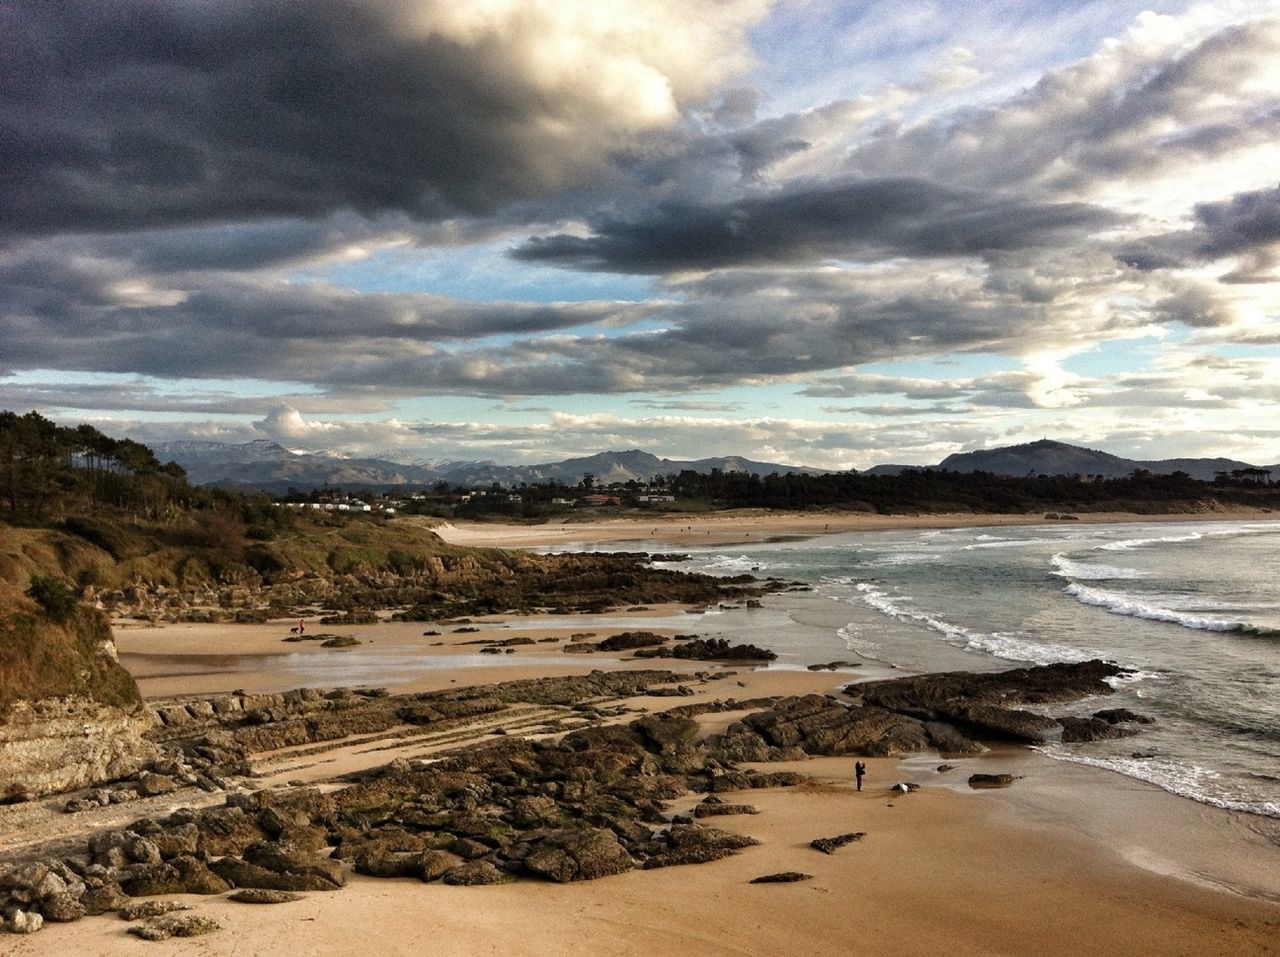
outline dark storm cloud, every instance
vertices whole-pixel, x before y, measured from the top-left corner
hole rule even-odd
[[[1248,282],[1268,281],[1271,269],[1280,258],[1280,187],[1237,194],[1227,201],[1197,204],[1194,208],[1195,223],[1190,229],[1168,233],[1138,241],[1120,253],[1120,258],[1127,263],[1146,270],[1173,268],[1235,256],[1241,257],[1238,267],[1225,277],[1225,281]]]
[[[898,256],[925,257],[968,255],[1050,246],[1079,239],[1121,221],[1117,214],[1081,203],[1035,203],[995,197],[975,191],[955,189],[920,179],[896,178],[824,184],[725,203],[702,205],[674,202],[660,205],[646,218],[600,221],[590,237],[556,235],[531,239],[513,254],[521,260],[550,262],[578,269],[633,273],[661,273],[767,263],[790,263],[816,259]]]
[[[418,218],[488,213],[507,202],[544,193],[596,171],[619,133],[647,124],[616,116],[593,83],[530,76],[528,51],[557,37],[538,34],[550,28],[529,10],[515,26],[458,7],[416,8],[393,0],[251,0],[209,3],[180,0],[11,0],[0,7],[0,170],[0,223],[5,233],[101,230],[272,217],[308,217],[348,208],[367,213],[398,209]],[[429,14],[446,25],[427,28],[415,21]]]

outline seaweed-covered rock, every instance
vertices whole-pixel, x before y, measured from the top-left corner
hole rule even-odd
[[[612,831],[599,828],[553,830],[541,838],[534,849],[523,859],[524,868],[532,873],[560,882],[594,879],[620,873],[633,867],[634,861]]]
[[[497,868],[493,863],[483,860],[473,860],[457,865],[445,872],[442,877],[444,883],[454,885],[468,886],[489,885],[509,882],[513,878]]]
[[[828,855],[832,854],[838,849],[849,844],[860,840],[865,836],[865,832],[848,832],[834,837],[814,839],[810,842],[810,846]]]
[[[792,871],[787,871],[764,875],[751,879],[748,883],[755,884],[790,883],[806,881],[812,879],[813,875],[805,873]]]

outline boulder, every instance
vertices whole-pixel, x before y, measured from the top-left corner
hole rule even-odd
[[[1003,773],[998,774],[976,773],[970,776],[968,780],[969,787],[977,789],[1000,788],[1009,786],[1017,779],[1014,775]]]
[[[232,886],[239,888],[256,888],[289,891],[330,891],[342,886],[318,874],[303,874],[281,873],[248,862],[236,857],[225,857],[210,864],[210,868]]]
[[[536,846],[523,860],[524,868],[532,873],[559,882],[596,879],[620,873],[633,867],[634,861],[612,831],[599,828],[553,830],[539,840]]]
[[[1137,729],[1110,722],[1098,717],[1083,718],[1073,717],[1061,717],[1057,719],[1062,728],[1062,742],[1075,743],[1117,739],[1134,735],[1138,733]]]
[[[461,858],[447,851],[435,849],[430,849],[419,853],[418,858],[418,870],[417,875],[423,882],[429,882],[439,879],[452,869],[463,863]]]
[[[473,860],[455,866],[446,871],[442,877],[444,883],[452,885],[471,886],[496,884],[509,882],[513,878],[497,868],[493,863],[483,860]]]
[[[62,892],[51,896],[40,901],[38,906],[40,912],[46,921],[53,922],[71,922],[86,916],[87,910],[78,898],[67,892]]]
[[[37,932],[43,926],[44,920],[43,916],[38,912],[31,910],[26,911],[14,908],[3,924],[10,933],[19,934],[29,934]]]
[[[213,919],[193,914],[171,914],[160,917],[153,918],[140,925],[129,927],[129,933],[148,941],[160,941],[175,937],[186,938],[204,935],[221,929],[221,925]]]

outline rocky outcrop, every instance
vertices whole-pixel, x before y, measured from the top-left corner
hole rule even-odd
[[[944,722],[978,736],[1040,744],[1061,737],[1063,725],[1054,718],[1013,706],[1054,704],[1087,696],[1113,693],[1107,680],[1127,673],[1125,669],[1111,663],[1095,660],[1079,663],[1065,663],[993,673],[952,672],[928,674],[850,685],[845,693],[871,705],[927,722]]]
[[[128,709],[103,704],[84,696],[16,702],[0,727],[0,797],[29,798],[88,787],[136,773],[158,756],[157,748],[143,736],[156,724],[153,715],[142,706]]]
[[[747,716],[741,723],[741,728],[755,733],[768,745],[776,747],[797,747],[805,753],[835,756],[842,755],[868,755],[883,756],[918,751],[929,745],[929,739],[922,722],[877,707],[851,707],[821,695],[782,699],[771,709]],[[732,725],[727,736],[731,738],[739,730]]]

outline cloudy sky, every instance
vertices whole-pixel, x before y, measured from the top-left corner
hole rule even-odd
[[[145,440],[273,438],[289,446],[424,460],[545,461],[612,448],[641,447],[676,458],[723,454],[836,468],[936,461],[949,452],[1050,436],[1135,457],[1222,454],[1270,464],[1280,448],[1280,1],[1090,0],[438,0],[0,0],[0,408],[31,410]]]

